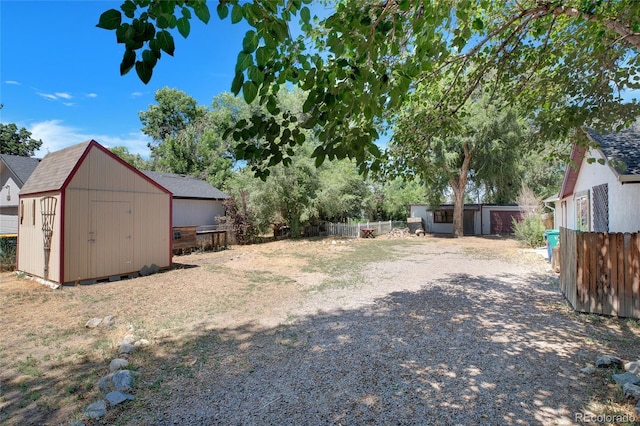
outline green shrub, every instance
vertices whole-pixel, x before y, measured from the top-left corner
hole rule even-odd
[[[11,271],[15,270],[16,266],[16,237],[7,237],[5,238],[0,238],[0,271]]]
[[[544,237],[545,228],[541,216],[528,215],[523,220],[517,221],[514,217],[513,222],[513,227],[516,238],[523,242],[526,245],[533,248],[542,246],[545,244]]]

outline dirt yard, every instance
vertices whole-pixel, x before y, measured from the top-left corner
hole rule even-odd
[[[633,405],[624,401],[608,370],[585,374],[579,370],[603,354],[614,354],[628,361],[640,359],[640,322],[572,313],[558,289],[557,278],[540,256],[523,251],[514,240],[495,238],[380,238],[369,240],[289,240],[174,257],[175,268],[149,277],[54,290],[11,273],[0,274],[0,425],[67,424],[82,418],[83,409],[101,397],[95,383],[109,373],[109,362],[118,356],[118,345],[129,332],[151,343],[129,357],[130,368],[139,372],[133,393],[136,399],[114,407],[99,421],[84,420],[85,424],[158,425],[265,424],[576,424],[576,413],[634,415]],[[88,319],[114,316],[114,326],[85,328]]]

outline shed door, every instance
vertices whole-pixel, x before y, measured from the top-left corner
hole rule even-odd
[[[513,228],[512,221],[514,217],[520,220],[523,216],[520,211],[491,211],[490,216],[490,234],[509,234],[513,233]]]
[[[89,238],[90,256],[90,268],[91,278],[103,278],[132,272],[133,262],[133,217],[129,201],[91,201],[91,230]]]

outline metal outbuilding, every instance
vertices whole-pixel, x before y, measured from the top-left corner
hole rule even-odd
[[[81,283],[131,274],[153,265],[163,268],[170,268],[172,260],[171,215],[171,192],[119,158],[93,139],[49,154],[41,161],[20,192],[17,266],[20,271],[56,283]]]

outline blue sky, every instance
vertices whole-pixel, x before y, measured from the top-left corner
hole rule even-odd
[[[0,102],[5,106],[0,111],[0,122],[14,123],[31,131],[34,138],[43,140],[43,146],[35,156],[42,157],[47,153],[93,138],[107,147],[124,145],[132,152],[148,156],[147,144],[150,139],[140,132],[141,124],[137,114],[154,103],[154,93],[158,88],[167,87],[180,89],[196,99],[199,104],[209,106],[214,96],[230,89],[237,54],[241,49],[243,35],[248,28],[242,23],[232,25],[229,20],[220,21],[214,11],[208,26],[196,20],[192,22],[191,33],[187,40],[175,33],[176,48],[174,57],[163,54],[148,85],[143,84],[133,70],[125,76],[119,75],[119,64],[124,51],[123,46],[116,43],[114,32],[95,27],[102,12],[112,8],[118,9],[122,1],[58,1],[0,0]]]

